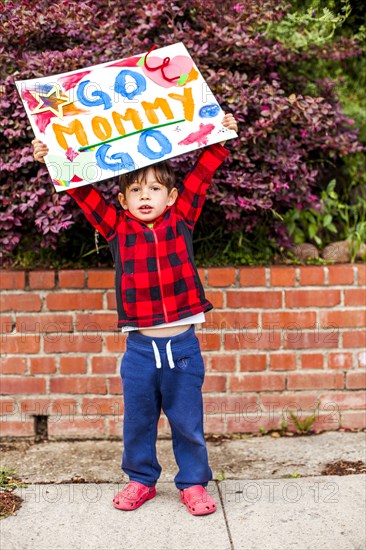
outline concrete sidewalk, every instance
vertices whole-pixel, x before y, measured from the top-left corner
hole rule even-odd
[[[125,512],[114,509],[111,503],[114,494],[121,489],[121,485],[109,484],[74,484],[32,485],[17,492],[25,501],[16,516],[9,517],[1,522],[1,550],[143,550],[240,550],[293,550],[362,550],[366,547],[365,502],[366,475],[338,476],[287,480],[237,480],[211,483],[209,492],[217,497],[218,509],[214,514],[204,517],[192,517],[180,502],[174,484],[167,482],[158,484],[156,497],[133,512]]]
[[[10,448],[3,455],[2,463],[9,467],[16,467],[19,475],[29,481],[31,485],[16,491],[24,500],[21,510],[0,522],[1,550],[204,550],[363,550],[366,546],[366,475],[327,476],[319,475],[324,464],[340,460],[365,460],[365,434],[330,432],[316,436],[274,439],[269,436],[224,442],[220,445],[209,444],[209,452],[215,478],[223,468],[228,479],[210,482],[209,491],[217,499],[218,511],[210,516],[196,517],[189,514],[180,500],[172,479],[176,468],[169,455],[170,441],[158,441],[162,465],[165,471],[157,486],[157,496],[135,511],[125,512],[113,509],[112,497],[124,486],[123,477],[119,471],[119,482],[104,483],[108,468],[113,470],[108,456],[114,456],[116,442],[52,442],[23,449]],[[68,474],[76,474],[89,483],[71,483],[59,482]],[[45,463],[51,459],[57,468],[46,473]],[[83,461],[83,454],[87,446],[91,461]],[[67,462],[67,470],[60,471],[62,462]],[[290,478],[297,471],[303,478]],[[107,455],[112,446],[113,455]]]

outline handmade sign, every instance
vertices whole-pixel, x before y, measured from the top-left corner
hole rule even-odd
[[[215,143],[236,137],[237,133],[222,126],[223,112],[183,44],[178,43],[159,49],[152,48],[145,54],[53,76],[15,82],[36,137],[47,144],[49,152],[45,160],[57,192],[99,181],[146,166]]]

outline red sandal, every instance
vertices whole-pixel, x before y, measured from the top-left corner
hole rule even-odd
[[[216,511],[216,504],[214,499],[209,495],[204,487],[200,485],[195,485],[183,490],[180,490],[181,502],[185,504],[187,508],[192,515],[204,515],[212,513]]]
[[[113,506],[118,509],[123,510],[134,510],[141,506],[145,501],[154,498],[156,494],[155,486],[146,486],[138,482],[134,481],[130,481],[126,487],[116,495],[113,499]]]

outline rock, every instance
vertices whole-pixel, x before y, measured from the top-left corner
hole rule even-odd
[[[351,241],[345,240],[331,243],[325,247],[321,253],[321,258],[328,260],[332,260],[336,263],[347,263],[351,261],[352,257],[352,245]],[[356,258],[360,259],[364,259],[366,254],[366,244],[361,244],[361,246],[357,253]]]
[[[290,248],[290,251],[294,254],[297,259],[304,261],[310,258],[311,259],[315,259],[319,258],[319,252],[315,245],[314,245],[310,243],[300,243]]]

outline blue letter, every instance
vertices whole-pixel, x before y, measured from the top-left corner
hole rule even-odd
[[[202,107],[199,111],[199,116],[202,118],[208,118],[215,117],[220,111],[220,107],[218,104],[214,103]]]
[[[117,76],[115,82],[114,88],[115,92],[120,94],[128,99],[132,99],[136,96],[142,93],[146,90],[146,79],[140,74],[136,72],[129,70],[123,69]],[[126,85],[126,76],[130,76],[134,79],[136,86],[132,91],[131,89],[131,83]],[[129,87],[131,91],[126,90]]]
[[[152,160],[159,159],[168,154],[172,151],[172,146],[169,140],[160,131],[151,129],[152,130],[147,130],[141,133],[138,144],[138,151],[149,159]],[[157,141],[161,148],[160,152],[156,152],[150,149],[147,144],[147,137],[152,137]]]
[[[84,90],[86,86],[90,83],[89,79],[88,81],[81,82],[77,89],[77,97],[80,103],[86,106],[90,107],[102,105],[104,104],[104,110],[108,109],[112,107],[112,103],[110,99],[109,95],[104,92],[100,91],[93,91],[90,95],[99,99],[93,101],[88,99],[84,94]]]
[[[135,169],[135,164],[131,156],[127,153],[116,153],[107,158],[107,153],[111,146],[106,144],[102,144],[99,148],[96,153],[96,160],[98,165],[103,169],[115,171],[127,170],[131,170]],[[108,161],[109,159],[114,160],[120,160],[120,162],[110,163]]]

